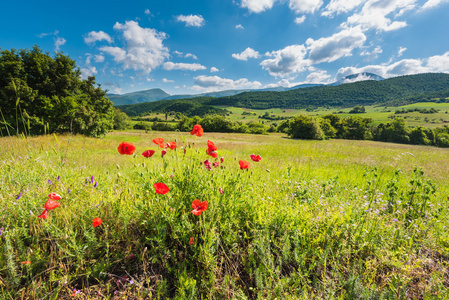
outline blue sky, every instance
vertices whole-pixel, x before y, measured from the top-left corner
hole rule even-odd
[[[403,75],[427,72],[449,72],[449,0],[223,0],[105,1],[101,0],[57,1],[25,1],[20,2],[6,1],[0,11],[0,48],[5,49],[31,48],[36,45],[51,53],[60,51],[76,60],[84,77],[94,75],[100,84],[111,93],[123,93],[159,87],[170,94],[190,94],[231,89],[254,89],[278,86],[292,86],[304,83],[330,83],[352,73],[371,72],[386,78]]]

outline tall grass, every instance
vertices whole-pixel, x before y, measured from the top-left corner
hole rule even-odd
[[[81,299],[143,299],[147,298],[200,299],[282,299],[338,298],[342,299],[421,298],[441,298],[448,295],[449,282],[448,273],[449,238],[447,234],[449,186],[446,181],[448,150],[428,147],[418,147],[362,141],[302,141],[286,139],[281,135],[261,136],[209,133],[200,138],[177,132],[123,133],[117,132],[99,140],[79,136],[52,136],[0,139],[0,200],[0,219],[2,250],[0,265],[0,299],[59,299],[75,297]],[[207,139],[215,143],[224,162],[208,172],[203,163],[207,159],[215,161],[205,154]],[[61,206],[51,211],[48,220],[38,219],[50,191],[62,195]],[[160,150],[151,140],[156,137],[177,142],[181,147],[161,157]],[[119,155],[116,147],[123,141],[133,142],[138,149],[133,156]],[[193,199],[208,200],[209,208],[199,216],[192,215]],[[261,154],[262,162],[251,162],[250,170],[239,170],[238,160],[249,160],[249,154]],[[171,190],[165,195],[156,194],[153,184],[164,182]],[[157,150],[153,157],[145,158],[140,154],[147,149]],[[98,217],[104,221],[99,227],[92,227],[92,219]]]

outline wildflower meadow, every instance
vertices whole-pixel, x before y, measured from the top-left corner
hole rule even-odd
[[[0,250],[0,299],[443,299],[449,297],[449,237],[448,232],[449,186],[447,182],[449,149],[349,140],[307,141],[290,139],[281,134],[261,136],[206,132],[197,124],[190,133],[172,132],[113,132],[100,139],[73,135],[48,135],[37,137],[4,137],[0,139]]]

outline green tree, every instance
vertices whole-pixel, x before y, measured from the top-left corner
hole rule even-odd
[[[290,120],[287,134],[294,138],[305,139],[309,139],[324,140],[325,136],[320,126],[319,122],[316,118],[306,115],[300,115]]]
[[[29,134],[56,133],[68,132],[84,134],[90,136],[100,136],[113,129],[114,107],[100,86],[96,85],[94,76],[83,80],[74,60],[58,52],[53,58],[48,53],[44,53],[37,45],[31,50],[27,49],[17,50],[4,50],[0,52],[0,106],[6,122],[15,133],[23,132]]]

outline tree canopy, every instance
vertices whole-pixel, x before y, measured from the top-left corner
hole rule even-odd
[[[113,129],[114,113],[113,106],[100,86],[95,83],[95,77],[89,77],[81,80],[81,73],[74,60],[61,53],[56,53],[53,58],[49,53],[44,53],[38,46],[34,46],[31,50],[27,49],[16,50],[16,49],[0,51],[0,107],[1,111],[0,120],[4,126],[0,126],[3,131],[7,127],[9,132],[30,134],[35,135],[47,133],[62,133],[67,132],[84,134],[90,136],[100,136]]]

